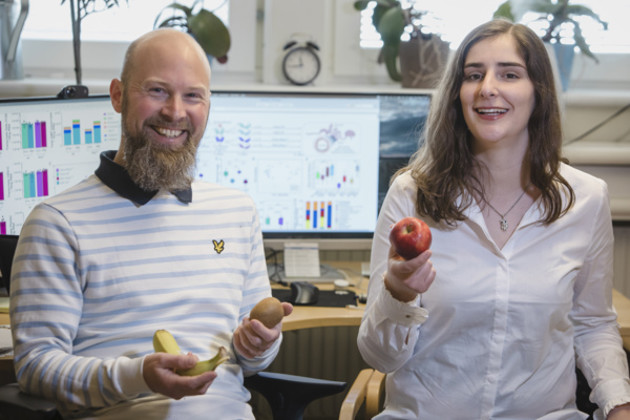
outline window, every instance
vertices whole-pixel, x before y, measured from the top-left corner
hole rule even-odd
[[[478,24],[491,19],[494,12],[504,0],[476,0],[473,6],[469,7],[453,0],[449,1],[432,1],[428,7],[426,1],[400,0],[404,7],[412,5],[419,10],[427,10],[427,14],[422,19],[422,24],[426,27],[428,32],[440,34],[444,40],[450,42],[452,49],[456,49],[464,36]],[[578,0],[574,4],[581,4],[590,8],[608,23],[608,31],[603,31],[600,25],[592,19],[586,16],[576,17],[583,31],[583,34],[594,53],[630,53],[630,41],[627,36],[626,21],[630,13],[630,2],[626,0]],[[373,26],[371,21],[372,13],[375,2],[371,2],[370,6],[362,12],[361,19],[360,46],[364,48],[379,48],[383,45],[380,36]],[[538,16],[535,12],[524,15],[523,23],[529,23],[533,29],[539,29],[545,26],[543,22],[534,22]]]
[[[171,4],[174,0],[123,0],[119,0],[119,6],[104,10],[91,13],[82,20],[81,31],[81,41],[114,41],[129,42],[153,28],[154,21],[164,7]],[[22,39],[65,40],[72,40],[69,0],[62,5],[60,0],[30,0],[29,14],[26,20],[23,32]],[[212,11],[227,24],[229,2],[225,0],[204,0],[203,7]],[[103,9],[104,2],[97,0],[95,4],[98,10]],[[169,13],[176,13],[169,10],[162,14],[163,19],[167,17]],[[178,1],[189,6],[192,5],[193,1]]]

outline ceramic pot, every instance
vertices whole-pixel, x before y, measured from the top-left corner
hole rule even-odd
[[[400,64],[402,79],[402,86],[408,88],[435,88],[442,75],[448,59],[449,53],[449,44],[436,35],[421,35],[406,42],[401,42],[399,52]]]

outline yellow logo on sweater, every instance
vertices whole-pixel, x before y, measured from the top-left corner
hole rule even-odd
[[[214,247],[215,253],[216,251],[219,255],[220,254],[223,252],[224,248],[224,242],[223,240],[217,241],[218,240],[213,240]]]

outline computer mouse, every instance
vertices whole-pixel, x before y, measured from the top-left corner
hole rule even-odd
[[[289,300],[289,302],[295,305],[314,305],[317,303],[319,295],[319,289],[314,285],[308,282],[301,281],[297,281],[290,284],[291,294]]]

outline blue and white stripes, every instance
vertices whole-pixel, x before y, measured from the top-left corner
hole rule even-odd
[[[37,206],[24,224],[14,263],[11,291],[11,319],[15,345],[16,374],[22,387],[33,393],[55,398],[65,412],[107,406],[151,392],[143,382],[141,370],[142,356],[152,352],[152,334],[161,327],[172,332],[183,351],[196,353],[201,359],[211,357],[221,345],[231,350],[232,333],[256,302],[270,294],[260,228],[253,201],[243,193],[208,183],[193,182],[193,202],[185,204],[168,192],[161,192],[145,205],[139,206],[117,194],[92,175],[83,182]],[[215,392],[234,392],[229,397],[244,403],[249,395],[241,386],[241,369],[229,364],[219,370],[219,376],[204,398],[212,398]],[[238,360],[245,372],[263,369],[272,361],[279,347],[280,339],[265,357],[252,361]],[[232,352],[230,363],[238,362]],[[219,248],[212,242],[223,243]]]

